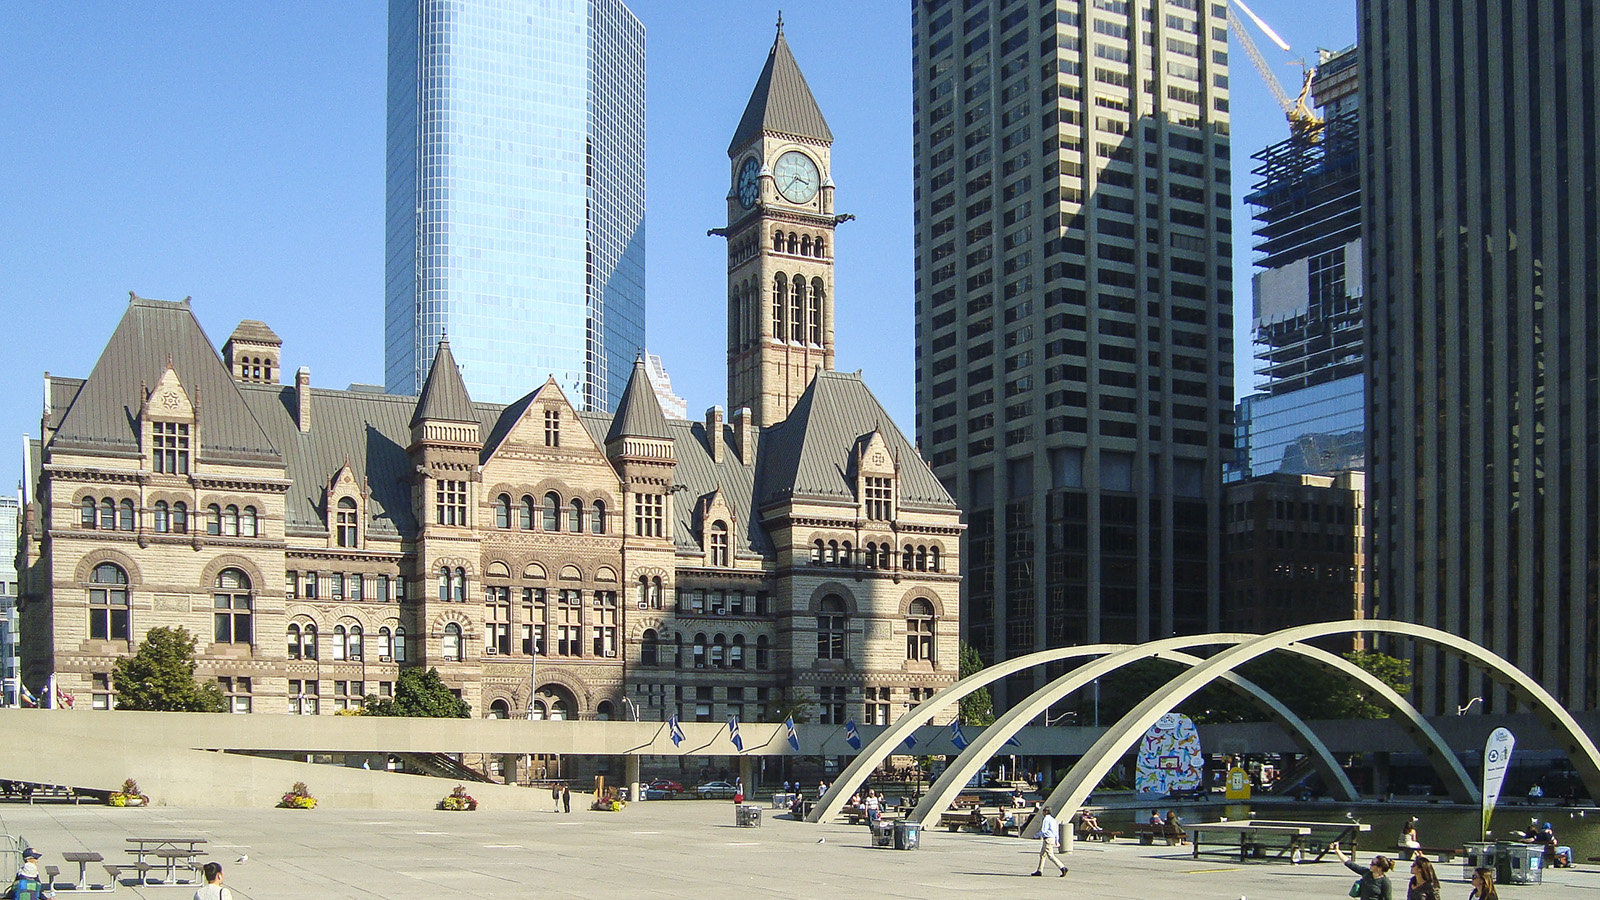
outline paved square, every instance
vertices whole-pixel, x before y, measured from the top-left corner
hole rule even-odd
[[[762,827],[736,828],[732,803],[716,801],[646,802],[610,814],[579,809],[587,794],[570,814],[424,811],[133,809],[62,805],[0,804],[0,831],[25,838],[71,878],[77,866],[62,863],[61,852],[95,850],[114,862],[124,861],[127,836],[193,835],[208,838],[209,858],[224,863],[228,885],[240,900],[268,898],[695,898],[701,900],[794,897],[952,898],[1043,897],[1221,900],[1344,896],[1354,876],[1335,864],[1301,866],[1190,858],[1186,847],[1143,847],[1126,840],[1109,846],[1077,844],[1067,878],[1031,878],[1038,845],[1020,839],[925,831],[922,849],[912,852],[871,849],[865,827],[795,823],[764,807]],[[1548,871],[1543,887],[1507,887],[1503,897],[1593,898],[1600,889],[1600,872],[1593,867]],[[121,896],[188,900],[194,887],[122,887]],[[1447,897],[1466,897],[1459,866],[1441,866]],[[104,873],[91,865],[91,881],[104,880]]]

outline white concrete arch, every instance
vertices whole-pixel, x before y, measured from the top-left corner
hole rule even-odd
[[[1055,702],[1100,677],[1141,659],[1160,658],[1199,668],[1208,662],[1180,652],[1185,647],[1249,643],[1260,638],[1254,635],[1216,634],[1200,636],[1172,638],[1131,647],[1084,665],[1034,693],[1002,717],[967,748],[926,793],[909,817],[922,822],[943,812],[969,780],[1002,748],[1005,741]],[[1414,707],[1372,675],[1344,659],[1307,645],[1284,648],[1311,657],[1319,664],[1336,671],[1384,697],[1407,724],[1407,730],[1417,738],[1456,799],[1464,803],[1476,799],[1472,781],[1443,740]],[[1214,675],[1264,703],[1279,724],[1310,754],[1330,787],[1349,800],[1359,797],[1326,747],[1305,724],[1274,699],[1257,693],[1260,689],[1244,679],[1229,679]],[[1152,723],[1193,693],[1193,689],[1162,710]],[[1052,792],[1050,804],[1054,810],[1068,808],[1054,804],[1062,799]],[[1089,791],[1069,802],[1081,806]],[[1088,753],[1094,754],[1101,744],[1098,740]],[[1120,754],[1105,766],[1106,771],[1120,758]],[[1132,740],[1146,733],[1148,724]],[[1081,760],[1073,773],[1085,764]]]
[[[1456,653],[1469,662],[1484,669],[1520,701],[1527,703],[1557,738],[1591,793],[1600,790],[1600,750],[1574,719],[1548,692],[1509,661],[1465,638],[1426,626],[1386,620],[1362,620],[1320,623],[1294,627],[1243,641],[1170,681],[1107,731],[1090,749],[1051,794],[1047,802],[1054,808],[1069,808],[1081,803],[1128,748],[1159,718],[1216,677],[1266,653],[1279,650],[1306,651],[1301,641],[1352,633],[1384,633],[1412,638]],[[1448,750],[1449,761],[1459,770],[1459,763]],[[1433,730],[1423,721],[1419,724],[1429,732]]]

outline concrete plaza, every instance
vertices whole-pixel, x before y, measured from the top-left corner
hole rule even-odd
[[[1280,863],[1239,864],[1220,857],[1192,860],[1186,847],[1077,844],[1067,877],[1030,878],[1038,854],[1035,841],[926,831],[922,849],[912,852],[870,849],[864,826],[798,824],[765,808],[760,828],[736,828],[730,801],[638,802],[617,813],[589,812],[586,795],[574,795],[573,813],[480,810],[476,812],[157,808],[125,809],[86,805],[0,804],[0,831],[24,837],[70,878],[77,868],[60,860],[64,851],[91,850],[116,863],[127,859],[125,837],[204,836],[209,857],[224,863],[228,885],[238,898],[698,898],[804,897],[971,898],[975,896],[1222,900],[1345,896],[1354,875],[1332,863],[1294,867]],[[1600,873],[1593,867],[1547,871],[1544,886],[1503,888],[1506,896],[1536,895],[1547,900],[1597,896]],[[194,887],[123,886],[118,895],[187,900]],[[1440,867],[1448,898],[1467,896],[1456,865]],[[92,865],[90,881],[104,881],[104,873]]]

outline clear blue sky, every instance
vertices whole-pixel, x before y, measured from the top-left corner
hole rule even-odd
[[[319,387],[382,381],[382,342],[386,5],[367,3],[0,3],[7,52],[0,60],[0,172],[0,306],[7,328],[0,377],[0,484],[8,493],[21,475],[20,437],[38,434],[42,373],[86,377],[126,304],[128,291],[166,300],[190,296],[211,339],[219,344],[242,318],[265,319],[285,340],[285,367],[309,366]],[[704,231],[723,223],[727,144],[772,40],[777,4],[630,0],[648,34],[648,337],[694,416],[725,399],[724,246]],[[837,367],[860,370],[907,434],[913,431],[912,222],[909,2],[785,1],[786,35],[833,130],[838,210],[859,216],[840,228],[837,244]],[[1258,0],[1251,5],[1296,48],[1286,55],[1262,41],[1286,82],[1298,81],[1290,59],[1354,43],[1355,1]],[[1284,120],[1242,52],[1232,55],[1234,183],[1238,195],[1250,184],[1248,152],[1286,135]],[[1249,389],[1249,218],[1235,209],[1239,394]]]

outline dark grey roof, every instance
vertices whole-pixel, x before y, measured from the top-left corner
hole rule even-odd
[[[857,374],[823,371],[818,373],[785,421],[767,429],[763,435],[755,487],[758,507],[792,497],[855,502],[851,457],[861,439],[877,430],[899,463],[898,506],[952,509],[957,505]]]
[[[478,417],[450,349],[448,337],[440,341],[431,367],[421,393],[416,402],[415,412],[409,424],[413,426],[426,419],[466,422],[477,421]]]
[[[136,425],[145,400],[141,389],[153,388],[164,374],[168,359],[190,398],[198,404],[202,457],[271,463],[282,459],[242,397],[239,388],[191,311],[188,301],[168,302],[134,297],[92,371],[63,417],[50,446],[83,449],[107,453],[137,454],[140,449]]]
[[[243,320],[235,329],[228,339],[228,343],[236,341],[277,345],[281,346],[282,340],[269,326],[258,320]]]
[[[48,428],[58,428],[61,421],[81,390],[84,383],[84,379],[49,376],[49,389],[48,400],[50,408],[50,414],[46,422]]]
[[[647,375],[643,359],[638,358],[613,416],[611,426],[602,444],[624,437],[670,438],[666,419]]]
[[[788,46],[780,27],[774,43],[727,151],[732,154],[763,131],[819,140],[831,144],[833,136]]]

